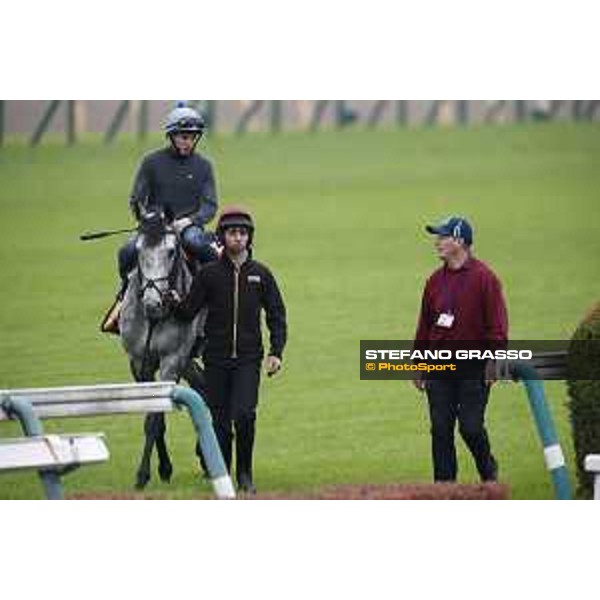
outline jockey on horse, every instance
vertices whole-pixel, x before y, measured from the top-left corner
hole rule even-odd
[[[169,143],[167,147],[154,151],[144,157],[136,175],[129,203],[135,218],[139,222],[141,209],[160,208],[171,219],[192,267],[218,258],[214,246],[215,239],[213,234],[204,231],[204,227],[216,214],[218,206],[217,194],[212,165],[205,157],[196,153],[195,149],[205,130],[205,121],[194,108],[179,104],[167,116],[164,127]],[[115,302],[103,320],[101,327],[102,331],[119,334],[118,323],[120,309],[127,286],[129,274],[136,267],[136,236],[132,236],[119,250],[118,263],[121,285]]]

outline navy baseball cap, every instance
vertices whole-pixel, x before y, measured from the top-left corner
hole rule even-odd
[[[426,231],[432,234],[447,236],[459,239],[463,239],[466,245],[471,245],[473,241],[473,230],[469,222],[464,217],[453,216],[448,218],[438,225],[436,226],[426,226]]]

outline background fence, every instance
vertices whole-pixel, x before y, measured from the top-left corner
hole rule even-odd
[[[486,123],[510,123],[534,120],[553,120],[596,121],[600,119],[600,100],[522,100],[472,101],[468,100],[400,101],[355,101],[341,100],[289,101],[266,100],[230,101],[196,101],[188,102],[203,112],[212,134],[226,132],[242,135],[250,131],[268,131],[274,134],[284,130],[298,130],[315,131],[321,128],[436,126],[467,126]],[[149,132],[158,131],[166,113],[174,106],[174,101],[75,101],[63,100],[41,101],[0,101],[0,144],[14,134],[25,136],[30,144],[35,145],[40,142],[46,133],[63,134],[68,144],[75,143],[80,135],[89,132],[102,133],[106,143],[110,143],[122,132],[132,133],[143,139]]]

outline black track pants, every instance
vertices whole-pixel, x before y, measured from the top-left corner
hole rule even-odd
[[[212,416],[214,429],[228,470],[231,472],[232,456],[232,444],[235,433],[236,453],[236,476],[239,480],[240,474],[244,473],[252,477],[252,462],[255,434],[256,412],[260,379],[260,361],[256,361],[240,363],[233,360],[225,365],[206,364],[205,370],[207,389],[207,402]]]

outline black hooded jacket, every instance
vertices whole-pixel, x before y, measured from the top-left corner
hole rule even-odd
[[[270,354],[281,358],[287,338],[286,311],[283,300],[274,276],[266,266],[249,258],[238,269],[225,254],[220,259],[204,266],[196,276],[189,294],[176,309],[177,318],[191,321],[204,306],[209,307],[205,328],[207,343],[204,353],[205,362],[219,363],[230,359],[249,360],[261,360],[264,354],[261,329],[261,309],[265,309],[267,325],[270,333]]]

